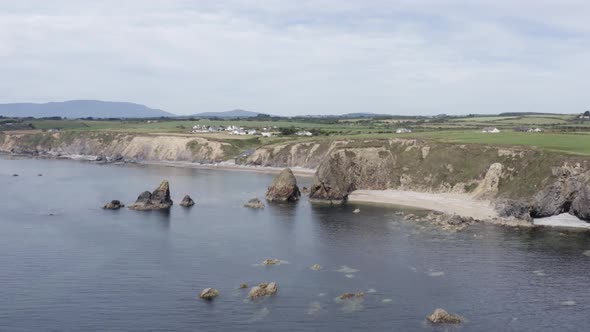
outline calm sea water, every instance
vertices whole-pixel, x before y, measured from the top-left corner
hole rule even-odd
[[[0,331],[337,331],[352,330],[375,331],[436,331],[443,330],[480,331],[587,331],[590,308],[590,258],[582,253],[590,248],[590,239],[587,232],[555,230],[515,230],[479,225],[459,233],[449,233],[427,224],[403,221],[392,207],[351,205],[335,208],[311,205],[306,198],[294,205],[269,205],[263,210],[248,210],[241,205],[254,196],[262,197],[273,176],[255,173],[185,169],[168,167],[100,165],[69,161],[18,159],[0,158]],[[170,180],[173,199],[178,203],[184,194],[190,194],[198,203],[190,210],[175,205],[169,213],[101,210],[101,205],[114,198],[130,204],[142,190],[153,190],[163,178]],[[439,306],[468,319],[461,327],[435,327],[425,322],[425,316]],[[278,282],[278,295],[253,302],[246,300],[247,290],[237,290],[240,283],[254,284],[265,281]],[[364,301],[341,303],[335,300],[339,293],[365,291]],[[205,287],[218,288],[222,295],[210,303],[195,298]],[[285,262],[278,266],[266,267],[259,264],[263,259],[277,257]],[[324,267],[320,272],[308,268],[316,262]],[[300,185],[308,185],[310,179],[300,179]],[[360,214],[351,213],[359,206]]]

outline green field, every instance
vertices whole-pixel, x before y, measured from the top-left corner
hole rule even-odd
[[[429,118],[422,117],[410,118],[373,119],[369,118],[332,120],[328,119],[318,119],[240,120],[149,120],[115,120],[111,121],[89,120],[23,120],[23,124],[30,123],[38,130],[57,129],[68,131],[100,131],[151,134],[163,133],[202,136],[209,139],[230,142],[237,149],[249,149],[257,146],[290,141],[303,141],[323,139],[370,138],[415,138],[466,144],[482,144],[516,146],[526,146],[554,151],[578,154],[590,155],[590,121],[580,121],[573,115],[524,115],[522,116],[492,116]],[[210,133],[190,134],[191,129],[194,124],[209,126],[221,125],[226,126],[233,125],[256,129],[269,128],[269,131],[278,132],[282,128],[293,128],[305,130],[319,129],[321,135],[311,137],[285,136],[268,138],[245,136],[231,136],[224,133]],[[516,132],[512,129],[523,126],[545,128],[545,133],[528,133]],[[481,127],[498,127],[502,132],[495,134],[481,134]],[[410,134],[394,134],[398,127],[411,128],[414,132]]]

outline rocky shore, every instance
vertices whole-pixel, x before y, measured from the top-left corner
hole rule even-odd
[[[464,215],[478,219],[503,218],[531,222],[532,218],[543,218],[568,213],[582,220],[590,221],[590,158],[542,151],[531,148],[501,147],[481,145],[464,145],[407,139],[339,140],[325,140],[289,143],[260,147],[238,164],[229,161],[224,143],[192,136],[111,134],[107,133],[91,133],[75,134],[65,132],[56,134],[0,135],[0,151],[16,154],[57,158],[67,158],[104,163],[134,162],[172,166],[268,172],[280,172],[286,167],[292,168],[293,175],[313,175],[313,182],[309,190],[310,201],[340,204],[349,200],[378,202],[412,206]],[[447,205],[449,195],[461,195],[459,202]],[[282,195],[270,192],[271,202]],[[392,191],[407,193],[392,196]],[[286,200],[294,200],[297,195],[291,195]]]

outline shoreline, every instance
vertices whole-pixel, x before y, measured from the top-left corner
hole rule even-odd
[[[436,193],[431,193],[388,189],[386,190],[357,190],[352,192],[349,196],[348,201],[352,203],[377,203],[402,206],[440,212],[451,215],[456,214],[465,217],[470,217],[481,220],[490,220],[499,217],[493,206],[492,201],[482,200],[477,200],[466,194]]]
[[[69,160],[87,162],[98,164],[125,164],[148,165],[185,168],[237,171],[244,171],[268,174],[279,174],[285,167],[256,166],[250,165],[239,165],[232,162],[225,161],[216,163],[199,163],[187,161],[153,161],[149,160],[135,161],[108,162],[96,160],[97,156],[91,155],[62,155],[60,156],[46,155],[13,154],[12,153],[0,152],[0,156],[15,157],[29,158],[33,159],[37,158],[42,159]],[[302,167],[290,167],[295,176],[304,177],[314,177],[316,170]]]

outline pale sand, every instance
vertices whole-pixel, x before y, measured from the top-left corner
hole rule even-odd
[[[559,215],[543,218],[534,219],[534,225],[543,226],[561,227],[570,228],[575,228],[590,229],[590,224],[574,216],[567,213],[559,214]]]
[[[482,220],[496,218],[497,215],[491,202],[484,200],[477,200],[468,195],[464,194],[436,193],[428,193],[408,191],[392,190],[358,190],[351,193],[348,198],[349,202],[380,203],[411,207],[442,212],[448,214],[455,214],[466,217],[470,217]]]

